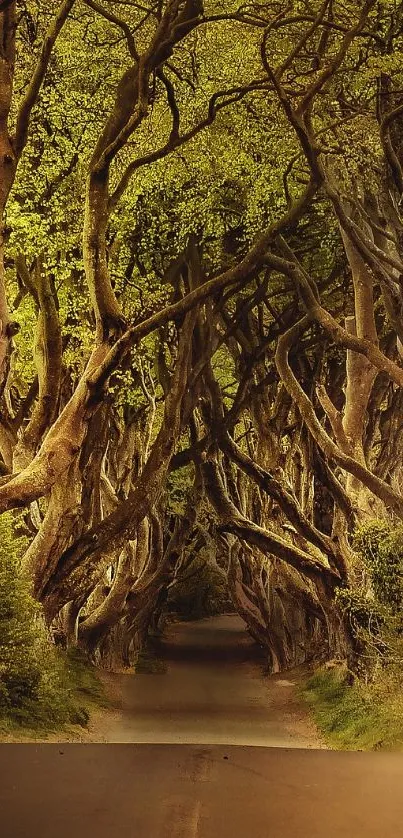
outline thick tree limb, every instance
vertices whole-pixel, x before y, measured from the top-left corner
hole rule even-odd
[[[236,283],[247,280],[252,272],[267,259],[267,245],[277,236],[280,231],[297,222],[307,203],[316,191],[316,185],[311,182],[287,213],[261,234],[246,255],[238,264],[199,286],[176,303],[171,304],[145,320],[128,328],[120,338],[110,347],[108,343],[104,343],[94,349],[85,372],[72,397],[48,433],[31,465],[5,482],[0,479],[0,512],[16,507],[21,507],[45,494],[70,465],[82,443],[90,417],[103,397],[104,388],[110,376],[133,346],[164,324],[183,315],[215,294]],[[277,257],[276,265],[285,262]]]
[[[163,489],[171,458],[181,429],[182,401],[186,391],[191,353],[191,338],[197,313],[192,312],[187,317],[182,330],[176,366],[172,381],[171,388],[166,400],[163,420],[161,428],[151,449],[148,459],[127,500],[122,503],[97,526],[89,531],[66,551],[60,559],[58,569],[43,591],[43,597],[48,600],[48,609],[59,609],[63,603],[74,598],[77,587],[91,585],[92,575],[96,574],[100,559],[105,551],[116,551],[122,548],[128,539],[134,538],[139,525],[157,501]],[[75,576],[72,591],[68,581],[75,570]]]
[[[346,569],[341,555],[332,539],[320,532],[309,520],[304,514],[295,498],[268,471],[262,468],[243,452],[227,433],[219,438],[220,446],[238,466],[242,470],[252,478],[261,489],[277,502],[287,519],[297,530],[301,535],[321,550],[328,559],[330,564],[339,573],[344,575]]]
[[[54,45],[74,5],[75,0],[65,0],[60,5],[57,13],[52,21],[44,39],[39,59],[27,90],[20,107],[17,117],[15,137],[13,143],[16,158],[19,159],[27,141],[30,120],[32,111],[36,102],[44,79],[48,68],[50,59]]]
[[[313,404],[300,385],[290,367],[288,357],[290,349],[301,332],[308,327],[311,318],[307,315],[285,333],[279,339],[275,358],[277,369],[288,391],[296,403],[304,421],[318,445],[328,459],[335,461],[344,469],[359,479],[371,492],[394,510],[403,519],[403,499],[386,483],[378,478],[354,458],[345,454],[331,438],[323,428],[316,415]]]
[[[276,534],[255,524],[246,517],[242,515],[226,494],[217,465],[214,461],[209,460],[202,464],[203,475],[207,494],[220,519],[220,529],[224,532],[232,533],[245,541],[258,547],[263,554],[275,556],[293,567],[308,578],[314,581],[320,579],[331,588],[341,582],[340,576],[324,564],[280,537]]]
[[[19,440],[14,455],[14,468],[24,468],[34,457],[38,446],[44,434],[53,422],[58,404],[60,389],[62,362],[62,337],[54,290],[51,285],[51,281],[38,258],[35,273],[35,289],[39,306],[39,315],[37,327],[35,346],[35,360],[38,373],[38,399],[33,409],[30,420]]]

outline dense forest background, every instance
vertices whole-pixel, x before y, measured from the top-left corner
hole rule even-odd
[[[343,0],[238,3],[231,0],[64,0],[1,1],[0,8],[0,524],[2,560],[0,700],[9,701],[27,686],[16,670],[16,628],[25,613],[28,635],[17,640],[24,651],[34,615],[42,643],[47,631],[58,646],[79,648],[104,667],[131,663],[168,607],[192,579],[194,596],[206,589],[218,607],[234,607],[245,620],[253,637],[265,647],[272,672],[315,658],[347,660],[351,672],[369,673],[400,659],[402,584],[403,224],[403,5],[395,0]],[[31,685],[33,696],[41,677],[38,669]],[[32,668],[21,650],[22,670]]]

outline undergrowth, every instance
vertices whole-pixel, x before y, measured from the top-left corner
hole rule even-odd
[[[103,702],[102,689],[93,669],[89,667],[85,659],[75,650],[67,654],[54,646],[49,636],[39,604],[30,595],[27,580],[20,574],[19,559],[24,546],[22,539],[16,538],[13,528],[14,521],[10,514],[0,517],[0,731],[5,734],[17,728],[27,731],[56,731],[68,725],[87,725],[91,704]]]
[[[45,672],[38,693],[30,698],[26,697],[18,703],[10,704],[0,704],[0,734],[6,734],[43,735],[68,729],[72,726],[87,727],[91,712],[94,708],[106,706],[106,700],[103,687],[98,679],[95,671],[81,655],[74,651],[66,653],[54,649],[54,655],[51,664],[51,676]]]
[[[306,683],[303,693],[327,742],[334,748],[349,749],[403,748],[403,590],[403,528],[384,521],[373,520],[368,522],[355,532],[353,543],[357,558],[354,584],[337,592],[337,602],[356,642],[356,659],[354,663],[354,675],[338,665],[323,667]]]
[[[317,725],[329,746],[337,750],[346,750],[403,749],[403,703],[402,688],[396,675],[385,673],[379,681],[368,685],[357,679],[353,684],[349,683],[344,670],[322,668],[307,681],[302,690],[303,696],[311,709]]]

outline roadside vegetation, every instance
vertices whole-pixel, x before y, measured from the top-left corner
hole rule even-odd
[[[403,749],[403,710],[402,679],[395,673],[384,672],[377,680],[371,683],[358,679],[352,683],[345,670],[341,667],[332,669],[321,668],[308,680],[302,691],[302,695],[310,708],[314,719],[328,746],[334,749],[343,750]]]
[[[0,736],[8,733],[18,735],[18,730],[29,732],[34,736],[60,730],[72,725],[87,726],[91,709],[104,703],[103,690],[94,670],[77,650],[72,649],[67,653],[60,650],[53,644],[43,616],[42,609],[29,593],[27,580],[19,574],[19,569],[23,539],[15,537],[11,515],[5,515],[0,520]]]
[[[321,667],[309,678],[302,691],[303,696],[312,710],[316,723],[330,746],[339,749],[377,749],[382,748],[403,749],[403,624],[402,620],[403,580],[403,529],[375,520],[358,530],[353,541],[357,554],[356,584],[353,589],[339,591],[339,600],[356,642],[357,656],[354,662],[354,671],[348,668],[347,662],[334,661]]]

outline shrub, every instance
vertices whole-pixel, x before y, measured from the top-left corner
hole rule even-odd
[[[380,668],[403,661],[402,613],[403,599],[403,527],[393,527],[383,521],[374,520],[367,523],[355,532],[353,545],[361,560],[361,576],[357,575],[356,584],[348,588],[340,589],[337,593],[337,601],[350,624],[360,650],[360,664],[367,677],[373,677]]]
[[[374,520],[361,527],[355,534],[353,545],[355,549],[359,554],[370,576],[375,596],[379,603],[388,607],[395,613],[401,612],[403,602],[403,526],[392,528],[386,522]]]
[[[357,573],[356,584],[348,588],[340,588],[337,593],[337,602],[349,622],[356,640],[357,660],[354,665],[355,677],[351,685],[351,674],[337,668],[322,668],[308,681],[304,691],[304,696],[312,708],[318,725],[331,745],[337,748],[358,748],[403,747],[403,701],[402,692],[403,630],[402,614],[403,596],[403,526],[393,527],[384,521],[371,521],[359,529],[354,535],[354,547],[361,560],[361,575]]]
[[[48,634],[39,604],[30,595],[27,582],[19,573],[19,558],[24,546],[24,540],[15,536],[12,515],[6,514],[0,517],[0,718],[3,723],[14,723],[30,727],[58,728],[67,722],[85,724],[88,720],[88,711],[84,704],[89,696],[96,698],[101,691],[94,675],[77,656],[65,656],[54,647]]]
[[[26,702],[37,700],[41,675],[40,664],[37,653],[37,644],[35,623],[39,616],[38,607],[27,591],[27,586],[18,574],[18,552],[22,541],[13,537],[11,516],[5,515],[0,518],[0,690],[0,707],[19,708]]]

